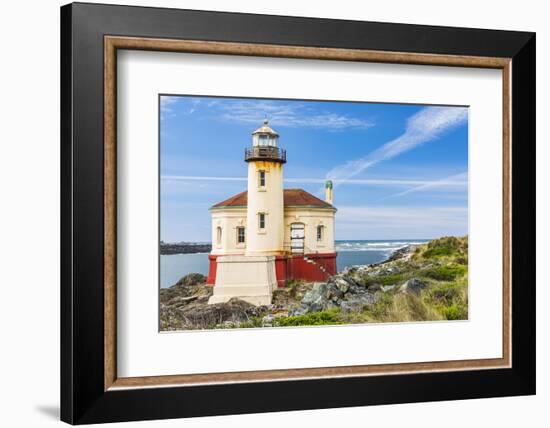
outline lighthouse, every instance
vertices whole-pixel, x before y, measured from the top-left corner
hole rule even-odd
[[[284,228],[283,167],[286,162],[286,151],[278,147],[279,134],[268,126],[268,121],[264,120],[263,126],[252,132],[252,147],[245,149],[245,160],[248,164],[248,175],[247,194],[248,198],[247,211],[247,223],[249,234],[246,249],[246,255],[280,255],[284,245]]]
[[[335,228],[335,217],[336,209],[333,205],[333,182],[327,181],[325,187],[325,201],[300,188],[285,189],[283,185],[283,170],[287,160],[286,151],[279,146],[279,134],[270,127],[267,118],[260,127],[253,132],[244,152],[244,161],[247,166],[247,190],[213,205],[210,209],[212,220],[212,250],[209,256],[210,265],[207,283],[213,286],[213,294],[209,300],[210,304],[226,302],[235,297],[256,305],[271,304],[273,291],[278,287],[284,287],[288,280],[324,281],[336,273]]]

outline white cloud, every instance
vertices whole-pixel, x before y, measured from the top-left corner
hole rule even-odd
[[[380,221],[389,222],[404,222],[424,220],[429,217],[435,216],[438,218],[453,221],[464,218],[468,211],[467,207],[461,206],[411,206],[406,205],[402,206],[338,206],[338,219],[343,222],[376,222]]]
[[[161,120],[165,120],[168,117],[173,117],[176,115],[174,107],[174,104],[178,101],[179,97],[175,96],[160,96],[160,116]]]
[[[167,181],[247,181],[247,177],[226,177],[204,176],[184,176],[166,175],[161,177],[162,180]]]
[[[201,103],[201,99],[199,98],[192,98],[188,101],[190,101],[191,107],[185,112],[183,113],[190,115],[194,113],[197,109],[197,108]]]
[[[164,119],[168,117],[175,117],[177,114],[174,104],[181,100],[180,107],[185,107],[185,109],[180,108],[179,112],[186,115],[190,115],[194,113],[197,109],[202,100],[199,98],[189,98],[178,96],[169,96],[163,95],[160,99],[160,107],[161,119]]]
[[[426,107],[408,119],[406,129],[402,135],[391,141],[383,145],[366,156],[358,159],[352,160],[337,166],[327,173],[327,177],[340,182],[348,180],[364,171],[368,168],[380,162],[391,159],[418,146],[427,142],[438,138],[448,131],[466,122],[467,121],[468,109],[465,107]]]
[[[250,123],[256,125],[261,123],[265,118],[269,119],[270,125],[276,126],[291,127],[317,128],[333,130],[358,129],[367,129],[375,125],[370,119],[360,118],[325,111],[315,108],[309,107],[302,103],[297,102],[287,103],[279,101],[259,100],[236,101],[236,100],[218,105],[222,113],[220,117],[224,120],[232,122]]]
[[[463,235],[468,233],[468,209],[464,206],[395,206],[391,207],[383,206],[339,206],[336,218],[336,230],[338,239],[378,239],[431,238],[446,235]]]
[[[468,172],[463,172],[458,174],[457,174],[441,179],[426,182],[426,183],[418,185],[414,187],[398,193],[390,195],[382,199],[385,199],[402,196],[411,193],[424,191],[431,190],[456,190],[463,191],[467,189],[468,183]]]
[[[418,188],[431,186],[452,187],[462,187],[468,184],[465,180],[460,180],[458,175],[447,179],[437,180],[428,180],[388,179],[365,179],[335,180],[335,183],[344,182],[351,185],[385,186],[392,187],[410,187],[409,191],[413,191]],[[247,177],[196,176],[195,176],[165,175],[160,178],[165,181],[240,181],[247,182]],[[284,178],[284,182],[291,183],[314,184],[324,184],[327,180],[323,178]]]
[[[161,96],[160,101],[160,106],[161,112],[172,112],[173,110],[172,105],[178,101],[179,97],[175,96]]]

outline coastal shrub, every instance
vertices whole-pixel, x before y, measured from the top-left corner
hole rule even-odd
[[[253,317],[248,320],[235,325],[230,327],[231,328],[254,328],[263,327],[262,317],[257,316],[259,317]]]
[[[366,307],[363,313],[363,318],[368,322],[403,322],[418,321],[439,320],[444,319],[440,312],[426,302],[421,297],[408,293],[398,293],[393,295],[388,294],[382,295],[377,303],[369,307]]]
[[[468,317],[468,313],[467,306],[463,305],[451,305],[442,309],[443,314],[447,320],[466,320]]]
[[[421,257],[426,259],[441,258],[447,257],[448,258],[461,258],[461,260],[467,260],[468,242],[467,236],[462,238],[452,237],[444,237],[431,241],[423,247],[419,247],[415,253],[415,257],[417,258]]]
[[[287,304],[289,300],[301,300],[306,292],[310,289],[312,285],[301,279],[295,280],[286,280],[284,288],[275,290],[274,295],[274,302],[278,302],[283,304]]]
[[[275,321],[275,326],[304,326],[327,325],[343,324],[343,322],[339,319],[339,310],[327,310],[329,311],[314,312],[303,315],[286,317],[277,319]]]
[[[386,275],[379,278],[380,280],[381,285],[391,285],[403,282],[407,279],[406,278],[403,274],[388,274],[390,275]]]
[[[395,312],[398,314],[405,313],[405,320],[410,321],[430,321],[443,319],[442,318],[441,314],[432,306],[426,303],[422,297],[409,293],[405,293],[398,296],[395,300]]]
[[[304,280],[298,279],[291,279],[285,281],[285,287],[288,288],[293,288],[297,286],[302,285],[304,282]]]
[[[467,272],[467,267],[463,265],[453,264],[439,266],[427,269],[422,272],[423,276],[433,279],[441,281],[451,281],[466,274]]]
[[[429,258],[440,257],[445,256],[458,255],[458,253],[456,249],[449,247],[445,247],[441,246],[441,247],[432,248],[427,250],[423,254],[425,258]]]
[[[466,265],[468,264],[468,260],[467,256],[459,256],[453,261],[458,264]]]
[[[434,285],[424,293],[424,298],[426,302],[440,312],[445,319],[450,320],[456,320],[467,319],[468,315],[468,288],[467,279],[464,277],[454,282],[440,283]]]
[[[460,283],[453,282],[451,283],[443,283],[435,285],[427,292],[427,295],[434,303],[451,304],[456,301],[464,299],[465,293],[467,293],[467,288]]]
[[[364,309],[363,314],[369,321],[374,322],[386,322],[386,321],[390,315],[391,309],[394,302],[394,296],[390,294],[385,293],[380,295],[379,300],[373,305],[369,307]]]

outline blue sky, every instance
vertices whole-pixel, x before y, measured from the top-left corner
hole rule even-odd
[[[280,135],[279,145],[288,151],[284,174],[286,188],[302,188],[320,197],[324,197],[323,184],[326,179],[332,179],[335,185],[334,204],[338,209],[336,216],[336,239],[400,239],[433,238],[445,235],[463,235],[467,233],[468,203],[467,182],[468,160],[468,109],[464,107],[289,100],[226,98],[183,96],[160,96],[160,187],[161,239],[165,241],[210,241],[210,206],[246,189],[246,164],[243,159],[244,148],[251,145],[251,134],[267,118],[270,124]]]

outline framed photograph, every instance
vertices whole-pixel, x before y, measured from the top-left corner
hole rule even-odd
[[[77,424],[535,394],[535,37],[533,33],[75,3],[61,7],[61,153],[62,159],[61,420]]]

